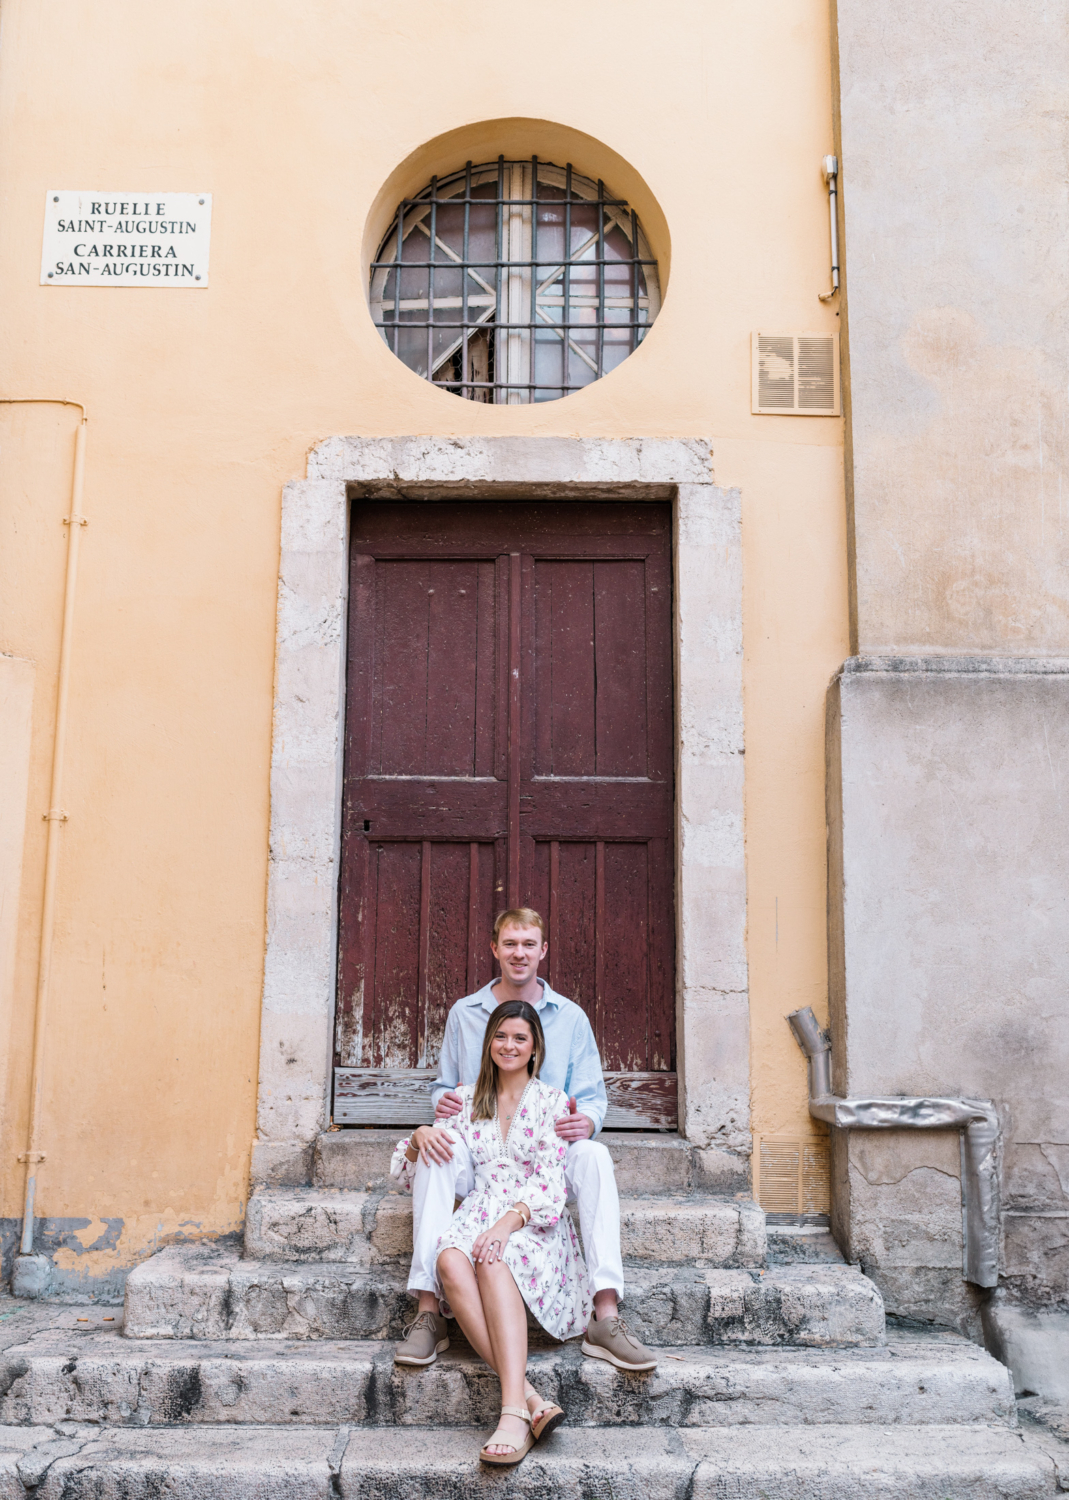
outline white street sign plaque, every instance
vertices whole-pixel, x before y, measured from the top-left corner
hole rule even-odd
[[[50,190],[46,195],[41,285],[56,285],[207,288],[208,278],[212,196],[207,193],[128,193]]]

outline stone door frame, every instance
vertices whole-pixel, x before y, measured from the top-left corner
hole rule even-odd
[[[353,498],[655,499],[673,502],[674,638],[676,681],[676,979],[680,1133],[705,1151],[710,1179],[736,1184],[747,1177],[749,1149],[749,1023],[745,939],[746,904],[743,829],[742,576],[740,494],[715,486],[710,443],[694,439],[338,437],[320,443],[309,455],[306,477],[283,490],[276,644],[266,945],[262,999],[257,1132],[252,1159],[253,1183],[296,1184],[310,1181],[316,1136],[329,1124],[335,1002],[349,559],[349,515]]]

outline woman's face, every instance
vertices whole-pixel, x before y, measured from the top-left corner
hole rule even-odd
[[[501,1023],[491,1042],[491,1058],[502,1074],[513,1074],[520,1070],[525,1071],[533,1050],[533,1036],[530,1026],[520,1018],[508,1018]]]

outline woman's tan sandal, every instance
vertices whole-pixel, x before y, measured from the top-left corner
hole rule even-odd
[[[535,1440],[532,1431],[528,1431],[522,1443],[517,1446],[512,1436],[503,1432],[500,1425],[480,1450],[479,1457],[481,1461],[489,1465],[500,1466],[514,1466],[520,1463],[533,1446]],[[501,1415],[515,1416],[525,1421],[530,1429],[531,1419],[528,1410],[510,1406],[502,1406]],[[509,1446],[512,1451],[504,1454],[491,1454],[486,1450],[492,1445]]]
[[[530,1414],[532,1426],[532,1435],[536,1441],[554,1431],[565,1420],[565,1413],[559,1405],[551,1402],[539,1404]]]

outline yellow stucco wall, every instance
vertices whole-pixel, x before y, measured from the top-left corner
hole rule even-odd
[[[514,6],[361,0],[156,7],[5,0],[0,48],[0,303],[5,395],[59,395],[85,402],[90,416],[65,800],[39,1213],[82,1220],[61,1264],[96,1275],[144,1254],[161,1235],[224,1232],[241,1222],[253,1128],[264,920],[274,621],[281,485],[302,474],[307,448],[330,434],[479,433],[712,436],[717,481],[744,492],[747,808],[755,1130],[806,1130],[804,1069],[781,1015],[824,998],[823,689],[847,650],[841,422],[750,415],[751,329],[834,329],[836,314],[816,301],[828,278],[827,213],[818,162],[833,145],[828,23],[824,1],[673,0],[656,10],[625,0]],[[650,193],[650,234],[658,205],[671,242],[671,285],[657,326],[624,368],[579,395],[530,409],[463,403],[414,378],[388,352],[369,321],[363,278],[372,206],[397,167],[448,131],[477,150],[482,120],[551,121],[565,130],[502,126],[502,148],[553,153],[579,132],[635,174],[614,190]],[[37,664],[16,962],[0,1007],[0,1042],[8,1038],[3,1095],[0,1213],[20,1213],[45,824],[75,413],[52,407],[0,408],[0,650]],[[44,192],[51,188],[214,193],[210,289],[194,291],[38,286]]]

